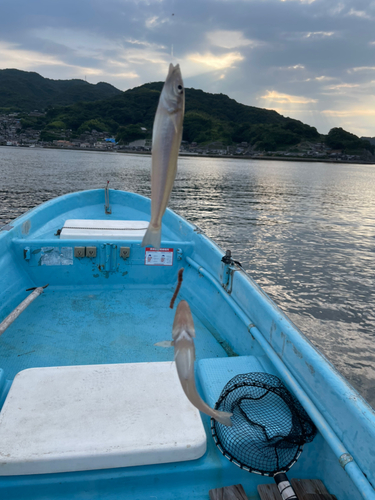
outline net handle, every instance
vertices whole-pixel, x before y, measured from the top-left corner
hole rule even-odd
[[[298,500],[298,498],[293,489],[288,479],[286,474],[282,472],[275,473],[273,477],[280,493],[282,500]]]

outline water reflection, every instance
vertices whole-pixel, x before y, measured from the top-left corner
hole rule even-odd
[[[250,274],[309,338],[375,407],[375,344],[374,340],[375,326],[374,301],[375,249],[375,168],[370,166],[253,161],[220,160],[205,158],[181,158],[170,206],[189,220],[197,224],[224,249],[229,248]],[[55,196],[82,189],[103,188],[108,179],[112,188],[128,190],[150,197],[150,157],[104,153],[0,148],[0,224],[8,222],[28,209]]]

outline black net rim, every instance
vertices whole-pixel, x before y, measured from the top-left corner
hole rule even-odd
[[[300,456],[303,450],[303,445],[298,446],[298,449],[293,460],[288,464],[278,471],[268,472],[253,468],[242,463],[236,459],[223,447],[221,442],[217,435],[216,431],[216,427],[217,421],[211,416],[211,430],[212,436],[217,447],[223,456],[229,460],[232,463],[241,469],[250,473],[254,473],[262,476],[269,477],[273,477],[277,473],[286,473],[296,463]]]
[[[297,418],[301,426],[301,439],[294,443],[295,447],[295,451],[289,462],[281,465],[279,470],[275,470],[256,468],[242,462],[233,456],[226,448],[219,437],[217,429],[223,426],[213,418],[211,418],[211,430],[214,441],[220,452],[231,462],[243,470],[251,473],[255,473],[263,476],[272,477],[279,472],[287,472],[296,462],[299,458],[302,452],[304,444],[313,440],[317,431],[315,426],[306,412],[300,403],[277,376],[261,372],[254,372],[252,373],[237,375],[228,382],[223,389],[218,400],[215,405],[215,410],[224,409],[220,406],[228,395],[235,390],[247,387],[256,387],[267,390],[284,401],[293,415]],[[309,420],[308,428],[310,433],[304,425]],[[264,381],[265,376],[269,379],[270,383]],[[283,388],[280,392],[280,386]]]
[[[262,382],[256,380],[252,380],[250,384],[242,382],[234,384],[234,385],[227,388],[234,379],[239,376],[235,376],[232,380],[227,383],[214,407],[216,409],[218,409],[223,400],[232,392],[237,389],[248,386],[263,388],[266,384]],[[274,393],[279,397],[283,399],[281,395],[278,392],[277,388],[271,385],[267,384],[268,385],[267,390]],[[272,375],[272,378],[279,381],[283,385],[283,389],[287,391],[293,400],[297,399],[287,390],[278,377]],[[255,372],[250,375],[256,376],[260,373]],[[269,375],[262,372],[261,371],[260,375]],[[301,404],[298,402],[299,406]]]

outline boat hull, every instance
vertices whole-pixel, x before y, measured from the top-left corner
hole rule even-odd
[[[223,251],[198,228],[170,210],[164,214],[162,232],[162,247],[173,255],[169,265],[147,265],[147,249],[142,248],[140,238],[91,237],[60,238],[59,232],[67,220],[146,221],[150,220],[150,200],[132,193],[110,190],[111,215],[105,212],[104,189],[67,194],[37,207],[10,224],[9,230],[0,231],[0,322],[30,293],[26,289],[48,285],[44,292],[19,316],[0,338],[0,399],[3,403],[17,373],[29,368],[124,363],[160,362],[173,361],[173,350],[158,348],[155,343],[170,339],[174,313],[168,306],[177,282],[178,269],[184,268],[183,283],[177,300],[187,299],[193,313],[196,328],[197,374],[199,390],[212,407],[218,391],[234,374],[261,371],[278,375],[311,414],[319,420],[320,430],[314,441],[305,446],[303,453],[290,472],[291,477],[321,479],[331,493],[339,499],[371,498],[371,486],[367,494],[359,491],[362,478],[349,477],[350,462],[344,471],[337,455],[341,450],[349,452],[365,481],[374,482],[375,415],[372,409],[243,270],[233,262],[223,263]],[[157,497],[170,498],[207,498],[208,490],[241,482],[249,498],[257,498],[257,486],[272,480],[240,470],[222,456],[211,439],[209,418],[201,414],[207,437],[207,450],[203,457],[189,461],[126,467],[45,474],[37,474],[0,477],[0,491],[4,498],[52,498],[129,499]],[[95,257],[86,256],[87,248],[95,248]],[[84,248],[84,256],[76,255],[76,248]]]

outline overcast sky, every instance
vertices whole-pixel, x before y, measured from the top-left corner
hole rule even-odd
[[[165,80],[169,62],[180,63],[185,85],[213,93],[224,93],[244,104],[271,109],[314,126],[322,133],[327,133],[331,127],[339,126],[360,136],[375,136],[375,0],[99,0],[0,0],[0,69],[13,68],[37,72],[46,77],[56,79],[86,78],[91,83],[105,81],[124,91],[147,82]]]

